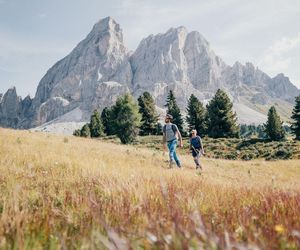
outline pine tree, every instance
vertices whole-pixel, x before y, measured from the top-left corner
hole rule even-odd
[[[278,114],[274,106],[273,106],[269,109],[268,114],[268,118],[266,124],[264,124],[264,126],[265,132],[268,138],[272,140],[277,141],[284,139],[285,135],[285,133],[282,126],[282,123]]]
[[[161,123],[159,122],[158,122],[156,127],[156,131],[155,135],[163,135],[163,127]]]
[[[181,113],[179,108],[176,102],[176,99],[172,90],[170,90],[168,95],[167,98],[167,102],[165,106],[166,108],[167,106],[167,113],[172,115],[173,116],[173,120],[172,123],[176,124],[178,128],[182,135],[183,133],[184,135],[183,126],[183,121]]]
[[[208,126],[207,130],[210,137],[217,138],[223,137],[228,138],[235,137],[239,137],[239,128],[237,124],[237,120],[236,113],[232,109],[233,105],[228,96],[224,91],[218,89],[215,95],[212,100],[208,103],[207,108],[207,118],[206,116]]]
[[[82,137],[90,137],[91,133],[90,135],[90,128],[88,123],[86,124],[82,127],[82,128],[80,133]]]
[[[141,116],[139,112],[138,104],[136,103],[131,95],[127,93],[127,94],[118,98],[115,105],[112,108],[112,113],[114,117],[112,124],[113,128],[117,135],[120,139],[123,144],[131,143],[135,139],[138,134],[139,130],[139,126],[141,125]]]
[[[291,118],[293,119],[293,122],[291,127],[292,133],[296,136],[295,138],[296,140],[300,140],[300,95],[295,98],[295,106],[294,106]]]
[[[192,94],[189,99],[188,101],[187,114],[186,120],[188,124],[189,130],[196,129],[198,133],[200,136],[204,136],[206,133],[205,114],[205,109],[202,104],[195,95]]]
[[[81,129],[76,129],[73,133],[74,136],[81,136]]]
[[[101,114],[101,118],[100,116],[103,125],[104,133],[107,135],[113,135],[112,127],[111,123],[112,119],[112,108],[105,107],[102,111]]]
[[[94,110],[93,114],[91,115],[90,124],[89,122],[90,133],[91,137],[98,137],[103,136],[104,132],[104,128],[101,120],[99,112],[96,110]]]
[[[156,112],[154,99],[152,97],[149,92],[144,92],[143,95],[138,98],[139,110],[140,114],[142,115],[142,119],[141,121],[142,123],[140,129],[140,134],[143,135],[151,135],[155,134],[157,129],[158,117],[159,117]]]
[[[264,129],[264,125],[260,125],[262,124],[258,125],[257,128],[258,138],[261,138],[262,139],[266,138],[265,130]]]

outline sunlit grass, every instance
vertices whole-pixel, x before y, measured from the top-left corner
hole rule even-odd
[[[64,247],[90,249],[116,248],[173,249],[203,248],[214,249],[249,248],[276,249],[285,248],[296,249],[300,247],[300,160],[294,160],[270,162],[262,161],[234,161],[203,159],[204,169],[202,173],[195,171],[191,156],[184,154],[182,158],[184,170],[167,169],[167,155],[157,150],[150,150],[133,146],[123,146],[103,141],[71,137],[62,137],[48,134],[0,129],[0,248],[18,248],[22,249],[47,248],[55,249]]]

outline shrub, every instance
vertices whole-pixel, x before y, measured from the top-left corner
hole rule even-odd
[[[73,133],[74,136],[81,136],[81,129],[76,129]]]

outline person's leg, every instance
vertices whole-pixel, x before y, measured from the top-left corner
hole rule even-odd
[[[174,147],[173,142],[168,142],[167,147],[168,145],[169,153],[169,157],[170,163],[169,161],[169,166],[171,169],[174,162]]]
[[[176,152],[177,141],[175,139],[174,142],[174,146],[173,157],[175,161],[177,166],[180,168],[181,166],[181,164]]]
[[[195,149],[193,149],[192,152],[193,159],[196,165],[196,170],[199,166],[199,161],[197,160],[199,160],[198,156],[200,155],[196,153],[198,152],[195,151]]]
[[[194,157],[194,161],[196,165],[196,168],[197,170],[200,166],[201,169],[201,166],[199,160],[199,154],[195,154]]]

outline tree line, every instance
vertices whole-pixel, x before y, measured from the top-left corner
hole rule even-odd
[[[234,138],[245,137],[250,134],[258,133],[258,137],[273,140],[280,140],[284,139],[286,135],[286,131],[290,130],[296,137],[295,139],[300,140],[300,96],[297,97],[292,117],[293,122],[290,128],[284,126],[274,106],[269,109],[267,123],[258,126],[250,125],[237,125],[237,115],[233,110],[233,104],[225,91],[219,89],[206,106],[193,94],[189,97],[187,108],[187,116],[184,118],[177,103],[176,98],[172,90],[168,93],[165,106],[168,113],[173,116],[173,121],[178,127],[183,136],[188,136],[184,124],[186,121],[188,132],[195,128],[200,136],[208,136],[214,138]],[[74,136],[91,137],[100,137],[106,135],[117,135],[124,144],[131,143],[139,135],[143,136],[148,135],[162,135],[162,125],[159,121],[159,116],[155,107],[155,102],[152,96],[148,92],[144,92],[136,102],[132,96],[128,93],[118,98],[115,104],[111,107],[105,107],[100,114],[96,109],[91,116],[90,122],[86,124],[80,129],[74,131]]]

